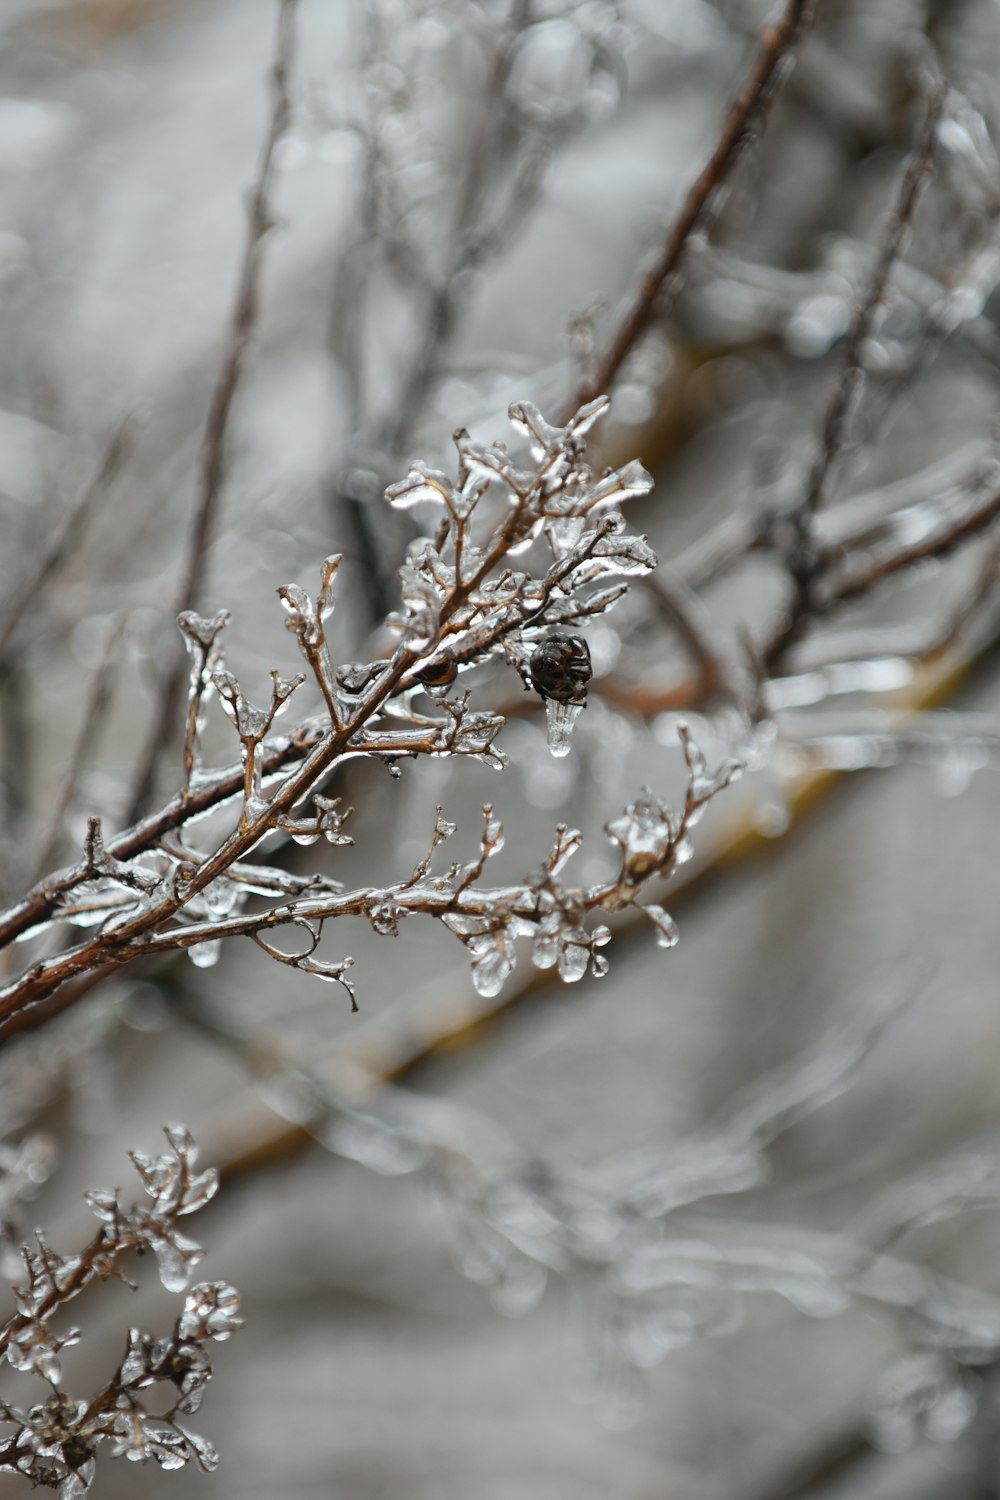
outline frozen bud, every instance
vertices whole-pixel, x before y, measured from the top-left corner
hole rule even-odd
[[[389,486],[384,493],[389,504],[401,509],[406,509],[427,502],[440,506],[446,506],[454,512],[456,496],[455,486],[445,473],[428,468],[425,464],[418,462],[412,465],[407,479]]]
[[[220,610],[211,620],[192,611],[185,611],[177,616],[177,626],[188,642],[201,647],[206,652],[212,648],[219,633],[229,623],[230,615],[229,610]]]
[[[660,947],[671,948],[675,946],[680,938],[677,926],[673,918],[661,907],[655,904],[649,904],[642,908],[646,915],[657,929],[657,942]]]
[[[533,652],[529,661],[529,670],[533,687],[543,698],[583,706],[586,701],[586,686],[592,674],[589,649],[583,637],[560,632],[552,632]]]
[[[390,663],[384,659],[366,664],[348,663],[338,669],[336,675],[337,688],[347,696],[360,697],[365,693],[379,675],[387,669]]]
[[[664,866],[672,854],[676,831],[670,810],[653,798],[630,805],[622,816],[608,824],[606,830],[609,836],[622,849],[623,877],[632,882],[641,880]]]
[[[298,585],[293,584],[279,587],[277,593],[286,612],[285,627],[295,632],[302,630],[314,632],[316,623],[316,612],[312,601],[307,592]]]
[[[490,947],[472,965],[472,980],[477,993],[485,998],[492,998],[498,994],[513,968],[513,960],[503,947]]]
[[[178,1324],[178,1337],[185,1341],[196,1341],[209,1338],[222,1342],[245,1325],[239,1314],[239,1295],[233,1287],[225,1282],[216,1281],[196,1284],[185,1298],[184,1310]]]

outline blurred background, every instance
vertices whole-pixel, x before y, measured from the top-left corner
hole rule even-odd
[[[201,1273],[238,1286],[248,1327],[222,1349],[198,1427],[223,1454],[214,1476],[100,1463],[93,1493],[413,1500],[599,1497],[741,1500],[996,1496],[1000,1340],[996,774],[999,740],[997,538],[977,509],[1000,485],[997,451],[1000,13],[992,0],[821,0],[759,135],[727,174],[661,303],[616,376],[599,462],[641,457],[658,482],[628,515],[659,555],[662,570],[589,632],[596,681],[565,760],[548,755],[542,712],[502,665],[469,674],[476,706],[508,713],[503,773],[468,760],[349,765],[332,790],[354,806],[352,849],[287,849],[282,858],[359,886],[399,879],[424,853],[440,803],[468,859],[488,799],[507,829],[496,878],[514,880],[542,864],[558,822],[582,829],[581,881],[612,868],[603,826],[647,786],[675,805],[685,789],[676,725],[682,713],[712,764],[735,752],[749,767],[695,831],[694,856],[660,896],[681,929],[678,948],[664,953],[649,924],[619,924],[606,977],[568,986],[523,961],[498,997],[476,994],[462,947],[433,923],[411,922],[396,940],[344,923],[359,1003],[234,941],[208,969],[180,957],[116,971],[43,1024],[4,1036],[0,1058],[5,1258],[39,1222],[64,1250],[90,1235],[84,1189],[131,1185],[127,1149],[155,1150],[162,1122],[183,1119],[224,1182],[191,1231],[209,1250]],[[77,856],[89,813],[116,830],[177,789],[183,708],[157,729],[181,647],[176,630],[197,516],[212,493],[211,535],[189,604],[232,611],[226,660],[252,697],[296,663],[274,588],[314,582],[328,552],[345,554],[332,642],[342,662],[382,653],[409,531],[379,498],[416,457],[452,472],[454,428],[510,442],[507,404],[528,397],[555,420],[587,385],[706,162],[774,13],[751,0],[302,0],[7,0],[0,12],[0,881],[5,901]],[[914,566],[816,617],[780,659],[763,659],[790,597],[795,517],[851,360],[851,324],[895,226],[904,231],[855,364],[865,375],[824,497],[823,542],[860,568],[926,543]],[[72,1309],[87,1337],[65,1360],[70,1388],[99,1386],[132,1325],[169,1327],[174,1303],[140,1264],[140,1292],[106,1285]],[[903,224],[898,195],[907,164],[930,178]],[[220,765],[237,752],[218,705],[208,733]],[[920,125],[934,89],[945,102],[924,155]],[[6,1370],[0,1395],[23,1403],[25,1378]]]

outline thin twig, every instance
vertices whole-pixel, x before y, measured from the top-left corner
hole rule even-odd
[[[521,1],[507,45],[502,48],[484,92],[486,105],[479,123],[479,138],[470,154],[457,212],[449,265],[439,285],[431,291],[422,340],[407,372],[402,389],[380,443],[390,457],[399,457],[409,441],[439,374],[443,351],[453,338],[463,299],[469,287],[470,275],[495,250],[537,197],[542,176],[528,174],[523,180],[522,191],[513,193],[498,221],[488,230],[483,221],[496,165],[510,150],[513,142],[506,91],[521,29],[526,24],[528,7]],[[500,118],[496,118],[492,105],[501,102]]]
[[[692,236],[709,224],[720,198],[720,190],[762,124],[800,40],[812,22],[818,0],[790,0],[777,24],[766,26],[760,36],[757,54],[741,91],[729,109],[716,148],[687,195],[661,255],[647,273],[637,295],[592,374],[571,405],[571,409],[611,390],[621,367],[659,311],[666,312],[680,288],[675,279]]]
[[[798,637],[811,616],[813,590],[819,565],[813,529],[814,519],[826,500],[836,470],[843,457],[866,378],[865,347],[875,335],[887,312],[886,294],[892,270],[906,246],[920,199],[932,171],[934,138],[946,95],[943,85],[937,85],[930,95],[921,125],[908,158],[864,298],[856,310],[844,348],[842,372],[826,410],[819,448],[799,507],[791,518],[792,532],[786,564],[795,590],[786,615],[762,653],[766,668],[773,669]]]
[[[221,366],[209,407],[201,454],[198,497],[187,550],[183,580],[175,604],[174,614],[197,607],[203,591],[211,542],[227,473],[229,423],[248,348],[255,334],[259,309],[259,288],[264,240],[273,225],[270,197],[273,183],[275,149],[288,127],[290,115],[289,78],[294,46],[294,22],[298,0],[279,0],[279,16],[271,78],[271,108],[255,180],[249,196],[248,223],[237,292]],[[179,648],[161,690],[159,712],[141,763],[127,817],[134,823],[145,810],[164,751],[171,744],[187,671]]]
[[[985,531],[1000,514],[1000,493],[994,492],[982,502],[956,519],[946,521],[917,542],[897,548],[869,552],[861,559],[850,558],[838,568],[832,567],[817,579],[810,611],[818,617],[847,602],[866,594],[887,578],[930,560],[940,560]]]
[[[714,638],[714,631],[707,609],[697,594],[661,562],[656,572],[643,579],[644,587],[654,600],[659,610],[677,632],[701,675],[700,696],[707,698],[720,692],[730,697],[736,696],[732,668]]]
[[[140,426],[135,416],[129,416],[120,425],[112,436],[97,472],[70,510],[36,567],[9,609],[0,627],[0,676],[5,672],[5,662],[12,639],[23,616],[77,547],[84,529],[133,452]]]
[[[288,736],[279,755],[290,753],[291,769],[267,800],[246,798],[238,827],[191,872],[175,870],[175,879],[156,883],[114,927],[50,960],[37,960],[15,983],[4,988],[0,1014],[8,1016],[100,963],[127,960],[133,939],[151,934],[258,844],[263,836],[288,823],[296,806],[323,786],[325,777],[343,756],[460,753],[489,755],[491,740],[503,722],[494,715],[472,715],[478,721],[465,749],[458,748],[457,735],[467,709],[467,700],[443,703],[451,720],[421,721],[430,727],[370,733],[368,724],[409,679],[409,674],[427,654],[427,645],[403,644],[355,701],[353,709],[317,736],[305,754],[303,737]],[[633,544],[603,520],[547,571],[536,599],[509,603],[488,629],[484,622],[478,633],[468,607],[536,517],[547,513],[552,468],[558,457],[599,414],[600,402],[560,433],[558,442],[525,489],[506,479],[516,499],[467,574],[456,566],[455,577],[436,607],[438,645],[454,634],[472,633],[474,650],[490,652],[513,625],[542,616],[553,592],[573,570],[592,562],[602,576],[600,558]],[[94,858],[89,858],[44,884],[6,915],[0,943],[37,925],[37,912],[52,909],[61,896],[96,875]],[[584,508],[623,481],[610,473],[577,500]],[[244,750],[249,738],[261,738],[253,729],[239,727],[240,693],[233,678],[230,695]],[[190,818],[205,789],[199,786],[197,795],[182,796],[174,826]],[[100,868],[116,876],[117,841],[102,853]],[[221,785],[230,785],[229,769],[212,779],[209,806],[218,803]],[[305,592],[284,590],[297,609],[316,614]],[[630,471],[628,482],[644,490],[647,476]],[[149,826],[129,832],[149,848]],[[243,767],[230,794],[247,790]]]
[[[40,880],[57,855],[63,839],[63,826],[66,815],[75,798],[83,765],[94,740],[104,722],[113,689],[113,669],[128,617],[123,613],[119,617],[110,634],[103,657],[90,685],[89,697],[50,820],[48,830],[35,863],[35,881]]]
[[[848,441],[851,424],[865,380],[865,346],[876,334],[888,311],[887,293],[892,270],[906,248],[918,204],[933,169],[932,155],[935,132],[943,106],[944,91],[940,87],[931,95],[920,131],[910,153],[900,183],[898,198],[889,217],[887,230],[879,250],[865,296],[855,312],[843,353],[843,374],[834,391],[825,415],[820,449],[810,474],[800,513],[806,526],[823,504]]]
[[[518,140],[506,94],[508,78],[528,11],[522,0],[510,24],[510,35],[495,59],[491,77],[482,89],[485,102],[459,196],[446,269],[435,277],[420,260],[415,247],[397,235],[378,234],[376,193],[371,185],[373,158],[369,152],[369,185],[366,195],[362,236],[343,258],[331,313],[331,344],[341,347],[341,366],[348,366],[353,433],[355,451],[376,450],[387,467],[401,460],[440,377],[444,355],[455,335],[471,285],[471,273],[496,254],[537,200],[544,173],[537,167],[547,154],[539,148],[516,179],[513,190],[491,225],[485,222],[498,167]],[[407,288],[418,289],[424,300],[421,330],[391,409],[378,430],[365,437],[359,372],[361,351],[357,313],[375,247],[379,245]],[[330,503],[345,517],[366,575],[370,624],[379,624],[389,610],[391,571],[386,566],[378,529],[371,523],[369,498],[351,491],[347,466],[332,488]]]

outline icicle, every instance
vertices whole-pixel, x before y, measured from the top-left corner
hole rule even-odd
[[[193,945],[187,950],[190,961],[199,968],[209,968],[217,964],[221,955],[221,939],[212,939]]]
[[[547,741],[549,750],[554,757],[561,758],[569,754],[571,736],[575,723],[583,708],[581,703],[566,702],[548,697],[545,702],[547,723]]]

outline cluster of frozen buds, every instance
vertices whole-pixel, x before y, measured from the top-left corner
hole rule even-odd
[[[515,465],[503,444],[480,445],[462,430],[456,435],[458,473],[455,479],[422,463],[413,464],[406,479],[386,490],[388,503],[403,510],[427,504],[439,511],[440,522],[433,537],[421,536],[412,543],[401,573],[402,608],[387,621],[410,651],[427,654],[414,674],[414,682],[450,682],[445,666],[462,667],[502,653],[513,659],[525,680],[549,700],[582,704],[582,695],[544,689],[528,662],[549,639],[577,641],[576,662],[586,647],[579,637],[546,636],[547,630],[602,615],[625,593],[629,576],[640,576],[656,566],[656,559],[645,538],[628,533],[619,506],[650,491],[652,478],[637,460],[597,477],[587,463],[585,439],[610,404],[603,396],[581,408],[565,427],[551,426],[529,402],[512,404],[509,414],[513,427],[527,439],[535,468]],[[478,509],[487,496],[499,497],[502,509],[481,526]],[[529,553],[539,544],[532,571],[512,569],[509,560]]]
[[[0,1352],[14,1371],[42,1378],[52,1388],[49,1398],[25,1409],[8,1402],[0,1402],[0,1420],[16,1429],[0,1442],[0,1472],[19,1474],[40,1485],[58,1489],[64,1500],[75,1500],[89,1489],[101,1444],[113,1456],[143,1462],[152,1459],[165,1469],[179,1468],[191,1460],[208,1472],[219,1460],[212,1445],[177,1420],[198,1410],[213,1368],[206,1344],[224,1341],[241,1328],[238,1293],[225,1282],[203,1282],[190,1289],[170,1335],[158,1339],[139,1327],[129,1329],[126,1354],[97,1394],[85,1399],[72,1396],[64,1387],[61,1350],[80,1341],[79,1329],[55,1332],[51,1319],[95,1280],[124,1275],[120,1262],[127,1250],[155,1252],[162,1283],[170,1291],[184,1291],[202,1249],[176,1229],[176,1220],[202,1207],[217,1190],[217,1173],[193,1170],[197,1152],[188,1130],[175,1124],[165,1129],[169,1150],[156,1157],[137,1151],[130,1154],[151,1205],[123,1206],[117,1193],[91,1192],[85,1198],[101,1223],[97,1234],[81,1252],[57,1255],[38,1234],[35,1247],[22,1250],[27,1280],[14,1291],[17,1311],[0,1327]],[[165,1383],[173,1385],[176,1398],[165,1412],[151,1412],[144,1404],[143,1391]]]

